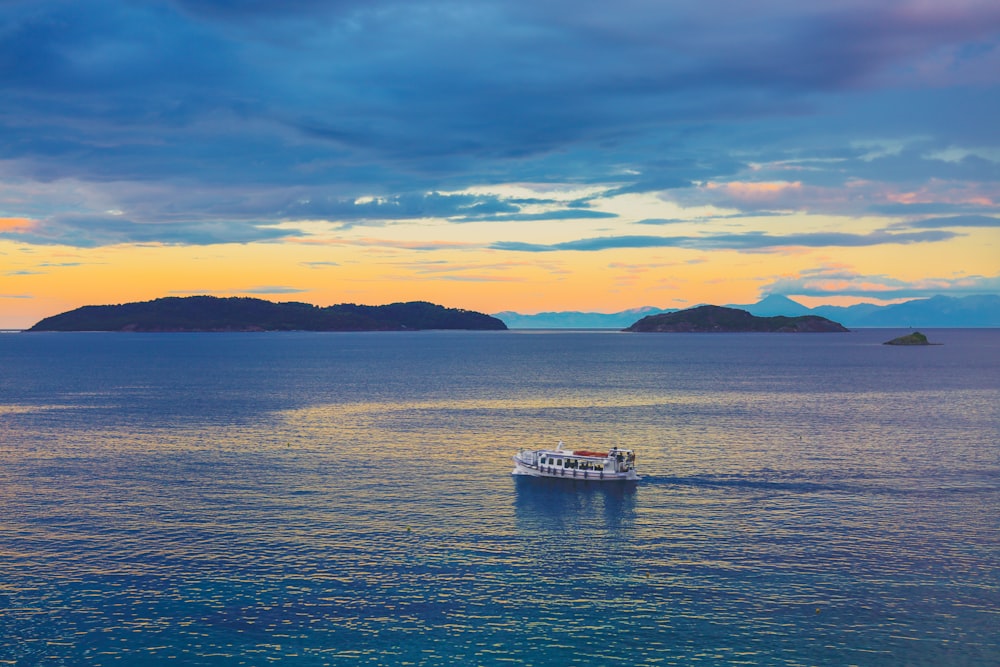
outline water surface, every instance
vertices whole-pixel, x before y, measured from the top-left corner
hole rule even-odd
[[[0,664],[19,665],[375,665],[992,665],[1000,662],[1000,330],[940,330],[927,332],[941,347],[901,348],[880,345],[900,332],[864,330],[849,334],[640,335],[609,332],[492,332],[201,334],[3,334],[0,345]],[[512,477],[510,457],[520,447],[550,446],[561,440],[578,447],[627,446],[637,449],[640,483],[616,485]]]

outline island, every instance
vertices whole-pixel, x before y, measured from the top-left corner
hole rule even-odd
[[[934,345],[930,343],[925,335],[918,331],[915,331],[910,334],[898,337],[884,343],[884,345],[907,346],[919,346]]]
[[[26,331],[33,332],[69,331],[136,332],[241,332],[264,331],[403,331],[440,329],[459,330],[506,330],[503,320],[482,313],[445,307],[421,301],[375,306],[344,304],[322,307],[300,302],[273,302],[257,298],[235,297],[191,296],[187,297],[165,297],[150,301],[111,305],[96,305],[86,306],[43,319]]]
[[[849,332],[847,328],[838,323],[820,316],[810,315],[791,317],[784,316],[758,317],[744,310],[710,305],[704,305],[693,308],[669,313],[656,314],[644,317],[625,329],[626,332],[694,332],[701,333],[736,332],[824,333],[833,332]]]

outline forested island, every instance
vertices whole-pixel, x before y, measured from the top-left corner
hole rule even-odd
[[[630,332],[760,332],[805,333],[848,332],[847,328],[838,323],[823,317],[811,315],[792,317],[781,316],[757,317],[744,310],[711,305],[705,305],[689,309],[668,313],[645,316],[624,330]]]
[[[111,305],[86,306],[43,319],[27,331],[209,332],[291,331],[397,331],[443,329],[466,330],[503,330],[507,328],[502,320],[479,312],[450,308],[421,301],[375,306],[344,304],[322,307],[300,302],[278,303],[256,298],[232,297],[193,296],[160,298],[151,301]]]

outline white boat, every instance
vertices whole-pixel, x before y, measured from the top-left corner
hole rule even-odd
[[[516,466],[511,474],[583,480],[608,481],[635,480],[639,479],[635,469],[635,454],[632,450],[615,447],[606,452],[564,449],[564,445],[561,440],[555,449],[522,450],[512,457]]]

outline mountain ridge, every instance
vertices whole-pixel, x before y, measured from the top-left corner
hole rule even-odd
[[[784,295],[773,294],[765,297],[755,304],[728,304],[724,307],[746,310],[757,317],[815,315],[838,322],[849,328],[891,328],[895,327],[946,328],[985,328],[1000,327],[1000,295],[976,295],[961,297],[936,296],[883,306],[867,303],[850,306],[821,306],[809,308]],[[509,328],[612,328],[619,329],[628,327],[643,316],[664,313],[676,312],[681,309],[647,306],[613,313],[591,313],[575,311],[561,311],[541,313],[534,315],[508,311],[493,314],[505,322]]]

